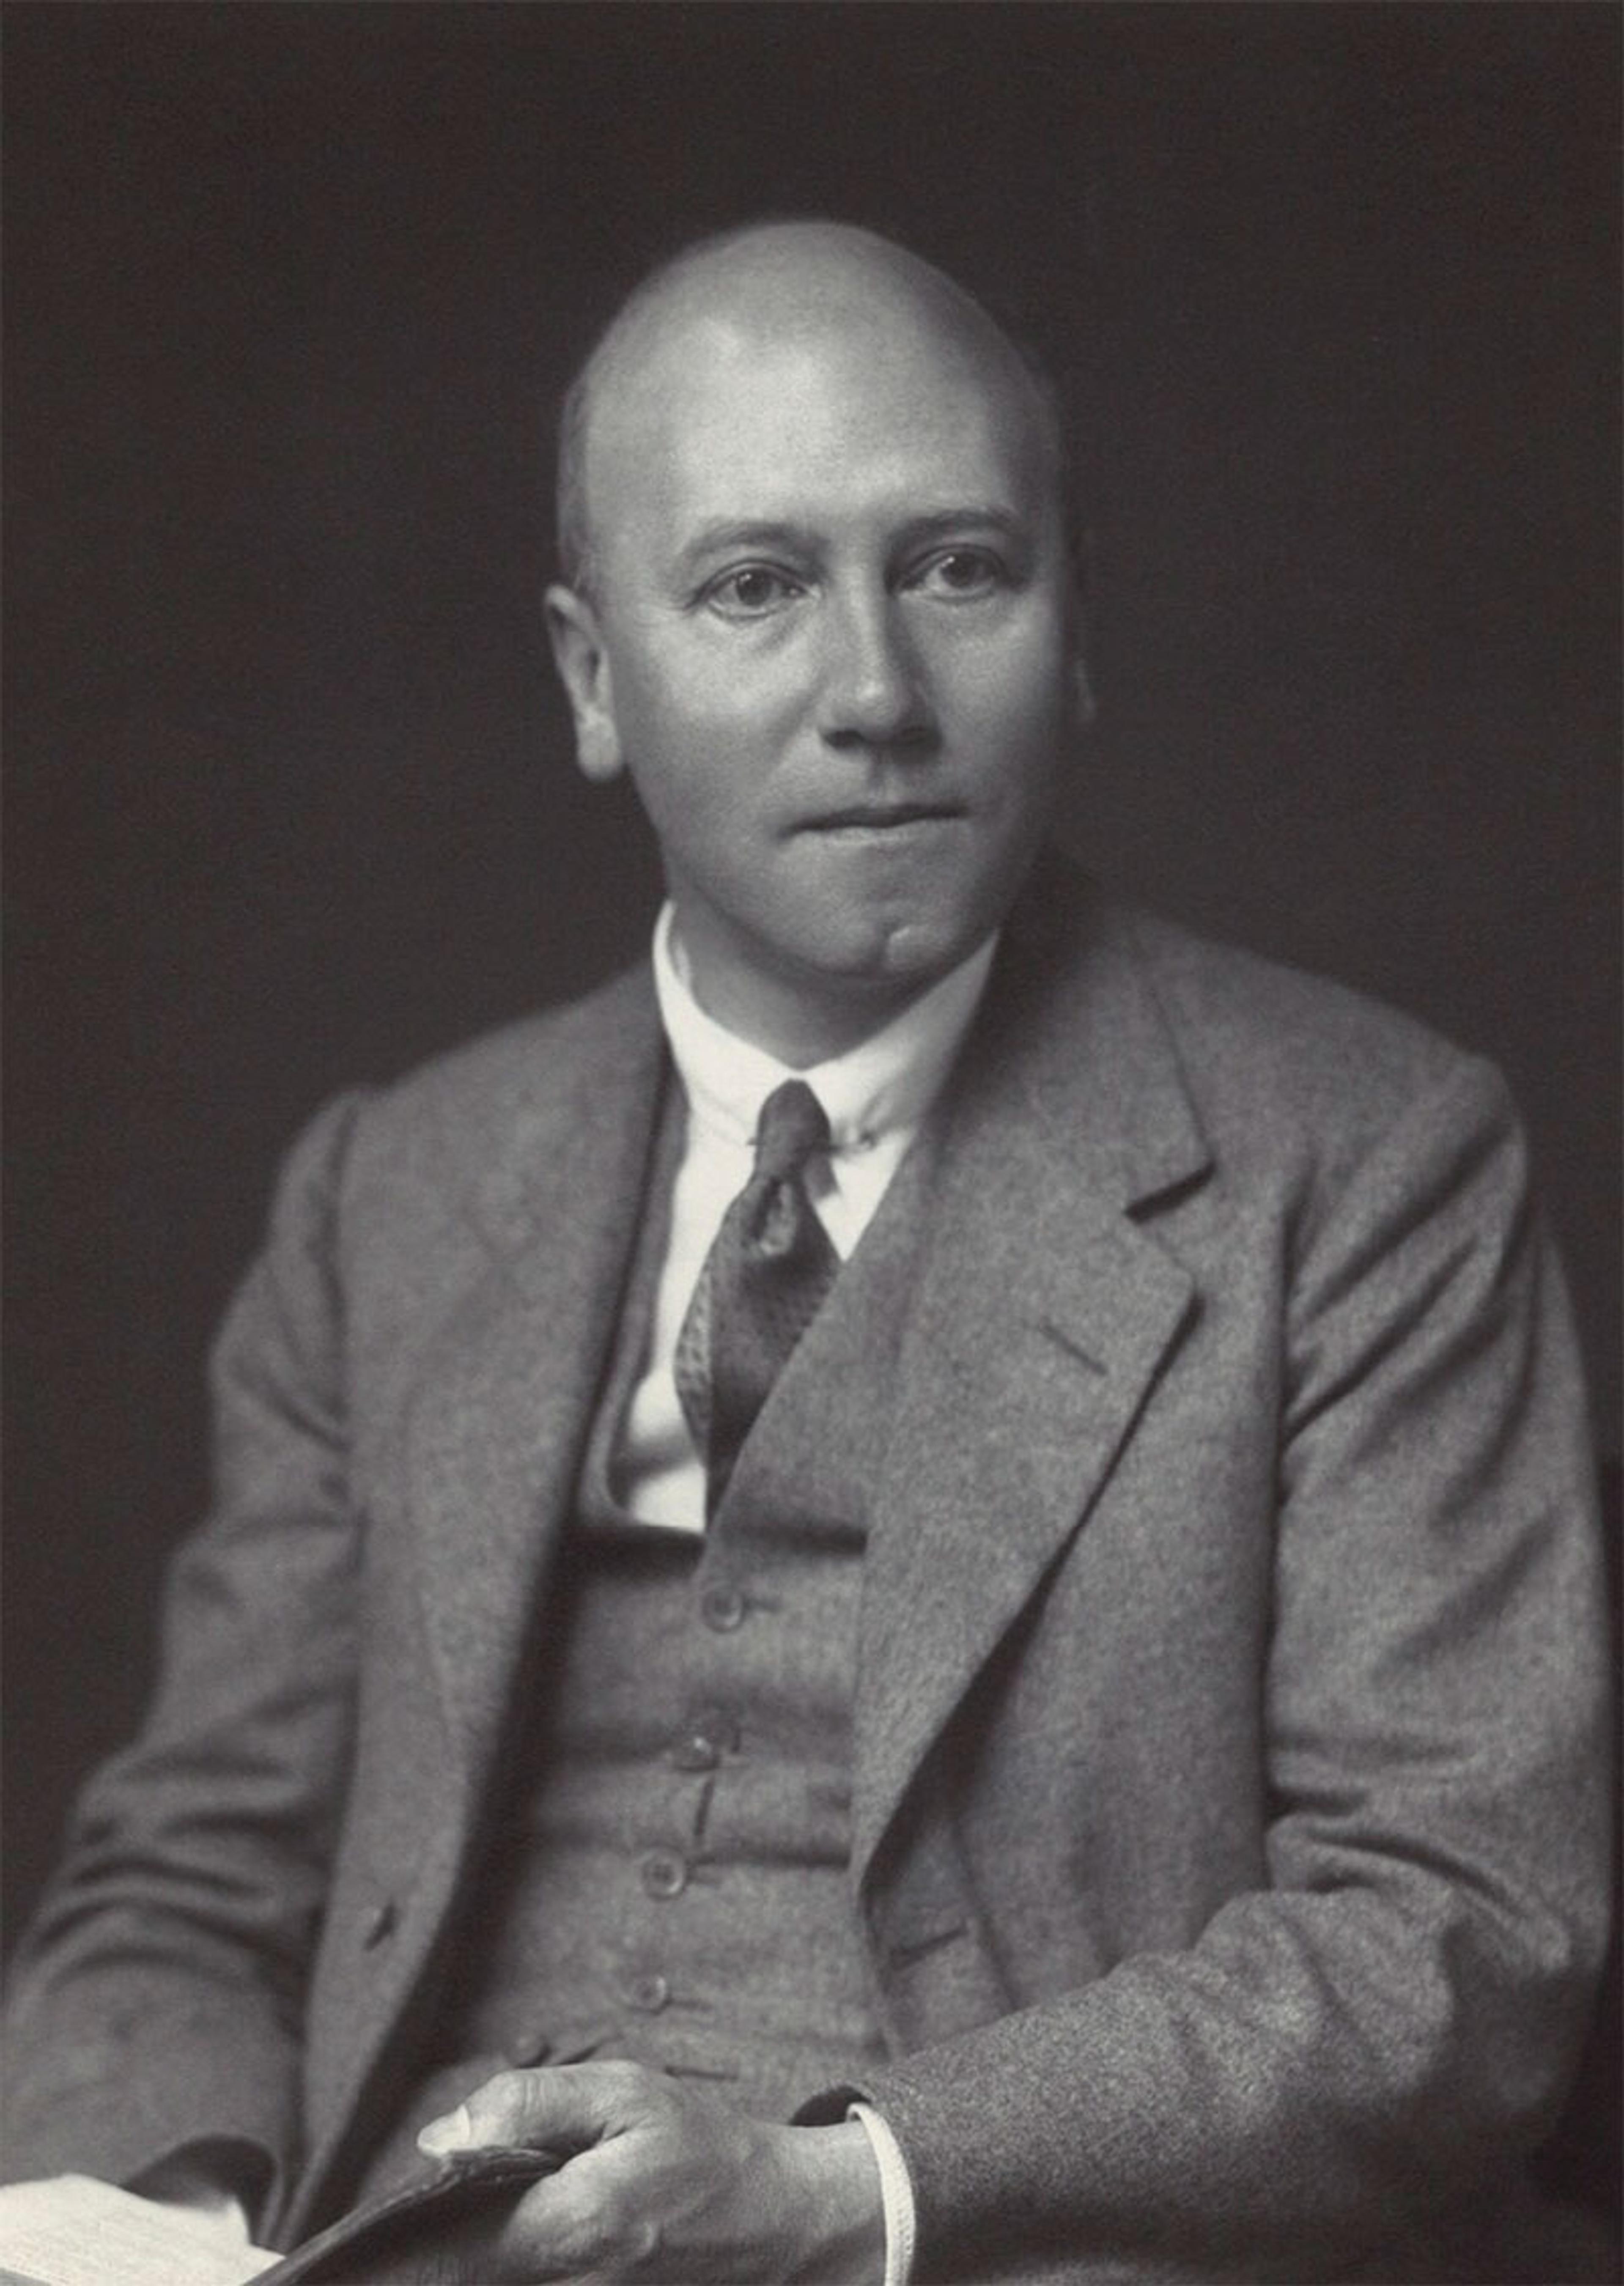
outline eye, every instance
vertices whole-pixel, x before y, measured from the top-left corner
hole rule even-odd
[[[944,550],[930,557],[911,574],[908,584],[917,590],[947,599],[971,599],[989,594],[1007,584],[1008,572],[1000,558],[987,549],[968,547]]]
[[[786,574],[765,564],[746,564],[732,570],[705,589],[702,599],[706,605],[726,618],[751,619],[765,617],[779,610],[805,592],[800,584]]]

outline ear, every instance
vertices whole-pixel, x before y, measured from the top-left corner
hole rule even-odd
[[[1074,533],[1067,556],[1066,632],[1069,694],[1073,728],[1085,733],[1096,720],[1097,708],[1088,667],[1084,584],[1092,545],[1091,532]]]
[[[617,776],[625,764],[614,714],[611,671],[596,610],[585,595],[560,583],[548,587],[543,603],[555,660],[570,701],[575,726],[578,767],[589,780],[602,784]]]
[[[1085,655],[1079,642],[1073,647],[1070,669],[1074,716],[1078,728],[1085,730],[1094,722],[1097,710]]]

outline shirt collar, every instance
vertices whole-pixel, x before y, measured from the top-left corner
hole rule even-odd
[[[668,902],[655,924],[653,949],[654,980],[664,1029],[694,1117],[699,1124],[744,1147],[753,1146],[761,1106],[786,1078],[801,1076],[812,1088],[829,1119],[834,1153],[867,1149],[888,1132],[915,1127],[925,1115],[943,1084],[979,1001],[997,948],[996,933],[876,1033],[850,1050],[798,1074],[768,1052],[738,1037],[707,1014],[692,994]]]

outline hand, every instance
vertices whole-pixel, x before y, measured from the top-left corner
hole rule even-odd
[[[458,2251],[483,2286],[556,2280],[740,2282],[753,2286],[874,2286],[885,2271],[884,2219],[878,2171],[864,2129],[855,2121],[824,2129],[777,2125],[754,2120],[703,2093],[630,2062],[594,2062],[501,2074],[480,2087],[458,2111],[423,2129],[419,2146],[433,2156],[491,2147],[564,2149],[572,2154],[557,2172],[534,2186],[480,2235],[460,2239]]]

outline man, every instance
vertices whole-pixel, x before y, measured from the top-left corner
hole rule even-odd
[[[848,227],[753,227],[690,250],[634,296],[589,361],[567,416],[552,635],[588,776],[630,773],[659,839],[669,890],[654,969],[321,1116],[301,1146],[219,1351],[220,1500],[173,1581],[163,1683],[144,1739],[94,1783],[18,1979],[15,2168],[83,2167],[167,2197],[231,2191],[283,2243],[445,2150],[516,2142],[572,2156],[461,2244],[470,2277],[1184,2279],[1513,2275],[1523,2159],[1552,2121],[1583,2023],[1604,1919],[1601,1610],[1578,1378],[1558,1277],[1529,1207],[1517,1129],[1494,1075],[1399,1017],[1128,912],[1037,854],[1086,699],[1052,406],[981,307],[902,248]]]

